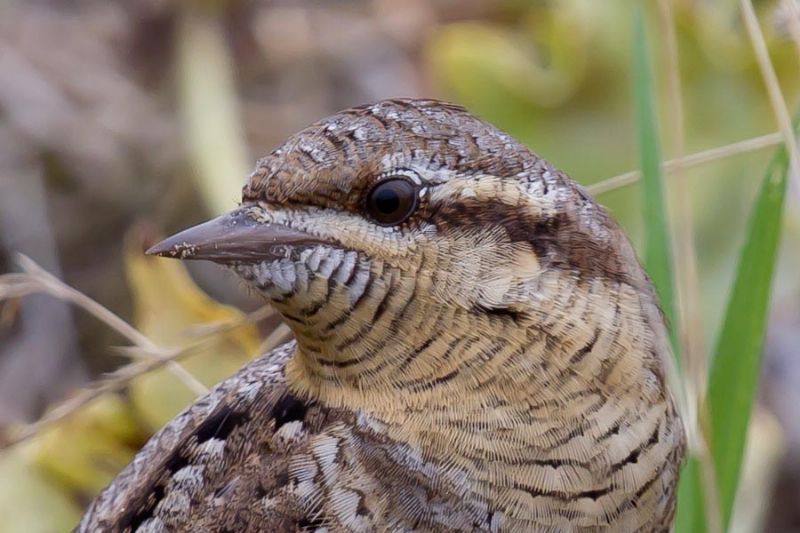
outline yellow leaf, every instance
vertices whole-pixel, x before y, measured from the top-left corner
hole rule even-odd
[[[52,485],[46,477],[29,462],[21,448],[17,447],[0,453],[0,518],[0,533],[48,533],[56,531],[67,531],[75,525],[80,517],[81,511],[77,504],[73,502],[61,491]]]
[[[42,470],[53,483],[69,493],[75,493],[84,497],[92,497],[102,489],[130,460],[149,435],[141,426],[128,401],[118,394],[106,394],[98,398],[76,413],[41,433],[23,446],[26,456]]]
[[[197,343],[200,338],[191,332],[202,325],[240,323],[246,317],[241,311],[217,302],[200,290],[191,279],[183,264],[178,261],[143,255],[139,243],[130,243],[126,251],[127,274],[133,298],[135,313],[135,327],[162,347],[181,348]],[[182,360],[181,364],[202,383],[210,387],[234,373],[257,353],[259,337],[256,326],[249,324],[214,336]],[[138,412],[154,430],[162,426],[195,399],[195,394],[165,367],[136,379],[131,386],[131,398]]]

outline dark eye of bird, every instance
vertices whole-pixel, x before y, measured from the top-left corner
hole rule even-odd
[[[382,225],[394,225],[402,223],[410,217],[417,207],[417,187],[411,182],[404,178],[389,178],[378,183],[369,191],[366,201],[366,208],[369,215],[374,221]]]

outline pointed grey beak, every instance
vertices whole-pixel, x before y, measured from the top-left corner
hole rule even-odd
[[[243,210],[237,210],[180,232],[164,240],[147,250],[145,254],[187,260],[208,260],[222,264],[243,263],[253,263],[283,257],[285,252],[285,246],[312,245],[327,242],[320,238],[282,225],[260,223],[247,216]]]

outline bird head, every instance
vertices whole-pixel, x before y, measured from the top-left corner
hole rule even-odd
[[[184,231],[153,247],[148,253],[184,259],[205,259],[226,265],[272,302],[295,334],[299,348],[289,371],[298,388],[342,405],[351,395],[377,390],[391,402],[410,401],[409,389],[423,395],[434,387],[457,393],[489,379],[517,379],[519,374],[547,375],[580,349],[602,350],[621,358],[626,337],[641,345],[643,355],[623,366],[626,374],[615,378],[622,382],[645,370],[661,375],[660,364],[650,356],[664,344],[664,328],[652,288],[627,240],[609,216],[579,185],[503,132],[452,105],[434,101],[392,100],[342,111],[303,130],[260,161],[244,187],[241,206],[229,214]],[[511,371],[500,366],[502,360],[517,357],[523,365]],[[627,327],[628,336],[612,332]]]

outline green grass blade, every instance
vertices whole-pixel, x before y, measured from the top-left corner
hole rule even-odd
[[[652,73],[644,20],[643,10],[640,5],[635,17],[633,71],[635,111],[639,143],[644,199],[644,208],[646,243],[644,258],[645,266],[655,285],[659,295],[662,308],[670,324],[676,324],[672,257],[663,180],[662,161],[658,132]],[[673,331],[673,347],[677,347],[674,341],[676,337]]]
[[[705,501],[701,477],[702,473],[700,459],[694,456],[689,456],[682,470],[678,490],[677,512],[674,531],[684,533],[703,533],[706,529]]]
[[[679,348],[677,341],[674,280],[670,234],[667,214],[661,153],[658,130],[652,72],[643,11],[641,4],[634,20],[633,68],[636,123],[638,132],[644,202],[646,246],[644,260],[646,268],[658,291],[662,308],[671,326],[671,337],[673,349],[677,355]],[[701,533],[705,530],[705,519],[699,461],[691,457],[684,468],[679,486],[676,531]]]
[[[761,355],[769,311],[771,288],[781,230],[784,201],[788,178],[788,159],[785,148],[781,148],[771,162],[764,179],[749,222],[746,239],[742,249],[726,313],[710,371],[708,397],[711,425],[711,449],[715,465],[723,527],[727,530],[736,494],[749,420],[758,384]]]

